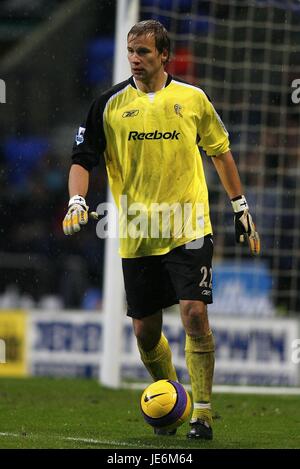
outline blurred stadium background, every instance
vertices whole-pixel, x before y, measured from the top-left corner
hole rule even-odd
[[[70,239],[64,236],[61,227],[68,201],[67,184],[71,148],[77,128],[86,114],[92,99],[112,84],[117,2],[90,0],[55,1],[33,0],[2,0],[0,11],[0,78],[6,82],[6,104],[0,104],[0,204],[1,208],[0,237],[0,336],[6,343],[8,365],[0,365],[0,374],[24,374],[72,376],[97,376],[102,346],[102,318],[104,241],[98,238],[92,225]],[[140,0],[139,19],[159,19],[171,33],[172,57],[168,68],[171,73],[203,88],[211,98],[229,131],[232,147],[261,238],[262,254],[258,259],[250,259],[246,250],[234,244],[232,209],[226,195],[208,158],[203,155],[210,194],[211,211],[215,240],[214,276],[215,301],[210,310],[217,341],[217,383],[298,385],[300,372],[292,358],[292,345],[299,335],[300,290],[300,222],[299,205],[300,147],[299,143],[300,104],[292,103],[292,81],[300,76],[300,3],[295,0],[210,0]],[[124,325],[123,376],[136,379],[144,377],[136,352],[129,321]],[[183,351],[184,337],[176,316],[170,311],[165,320],[182,378],[186,380]],[[106,200],[107,192],[104,165],[92,174],[88,202],[91,208]]]

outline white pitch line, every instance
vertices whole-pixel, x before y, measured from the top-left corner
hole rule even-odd
[[[216,385],[212,387],[214,393],[222,393],[245,394],[251,394],[274,395],[298,395],[300,398],[300,388],[286,387],[274,387],[272,386],[268,387],[264,386],[244,386]],[[145,389],[150,383],[123,383],[122,388],[126,389],[141,390]],[[184,385],[185,388],[190,391],[192,387],[189,385]]]
[[[140,448],[149,449],[160,449],[156,446],[144,445],[140,442],[137,444],[122,442],[123,441],[107,440],[94,439],[75,437],[66,437],[50,435],[48,437],[55,440],[64,441],[70,441],[86,443],[93,444],[121,446],[130,447],[138,449]],[[0,436],[6,437],[25,438],[23,437],[30,438],[40,438],[42,435],[31,434],[27,434],[23,436],[21,433],[5,432],[0,432]],[[169,446],[171,449],[176,447]]]
[[[18,434],[9,432],[0,432],[0,436],[7,436],[16,437],[20,437],[21,435],[22,434]]]
[[[217,385],[213,387],[213,392],[220,393],[248,394],[267,395],[298,395],[300,398],[300,388],[286,387],[282,387],[250,386],[237,386],[221,385]]]
[[[70,441],[75,441],[87,443],[98,444],[112,445],[125,446],[129,446],[134,447],[137,446],[130,443],[121,442],[117,441],[104,440],[90,439],[86,438],[68,437],[62,437],[58,439]],[[141,445],[143,447],[147,447],[145,446]]]

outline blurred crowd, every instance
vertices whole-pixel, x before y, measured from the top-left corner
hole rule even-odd
[[[91,223],[74,239],[65,237],[61,228],[69,199],[67,183],[71,159],[71,151],[77,130],[96,92],[111,85],[114,38],[115,2],[89,2],[71,10],[66,1],[49,0],[3,0],[0,9],[0,58],[0,76],[7,82],[7,103],[0,108],[0,205],[2,214],[0,228],[0,308],[36,307],[49,308],[76,308],[93,309],[101,307],[102,295],[104,241],[96,237],[96,225]],[[103,164],[92,175],[88,202],[94,210],[100,202],[106,201],[106,178]],[[23,60],[18,55],[26,41],[38,37],[38,41],[33,39]],[[18,57],[13,67],[7,59],[9,55]],[[50,29],[63,18],[64,22],[57,29]]]
[[[20,179],[14,180],[15,166],[11,166],[2,153],[0,157],[0,186],[6,188],[0,194],[1,218],[6,222],[1,224],[1,250],[3,254],[1,262],[1,286],[2,294],[7,288],[10,292],[12,285],[19,290],[20,295],[26,291],[26,302],[31,297],[34,306],[42,305],[41,299],[58,297],[65,308],[82,307],[90,308],[99,306],[101,300],[103,261],[103,240],[96,238],[96,227],[91,224],[74,238],[66,238],[62,231],[62,222],[68,203],[67,181],[70,164],[70,155],[57,154],[49,148],[47,152],[40,155],[39,161]],[[95,172],[91,180],[89,204],[96,209],[98,203],[106,200],[106,182],[104,170],[99,168],[99,173]],[[72,144],[70,141],[70,154]]]

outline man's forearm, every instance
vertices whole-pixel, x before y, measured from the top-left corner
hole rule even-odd
[[[230,151],[225,153],[217,156],[212,159],[221,181],[223,186],[227,193],[230,199],[232,199],[244,193],[237,167]]]
[[[69,175],[69,192],[70,198],[76,195],[80,195],[83,197],[85,197],[88,191],[89,183],[89,173],[86,169],[81,166],[77,164],[72,164]]]

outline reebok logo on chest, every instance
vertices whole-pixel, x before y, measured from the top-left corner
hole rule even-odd
[[[169,140],[179,140],[180,133],[175,130],[171,132],[160,132],[157,130],[153,131],[155,132],[147,132],[149,133],[134,131],[130,131],[128,137],[128,141],[133,140],[158,140],[162,139]]]

